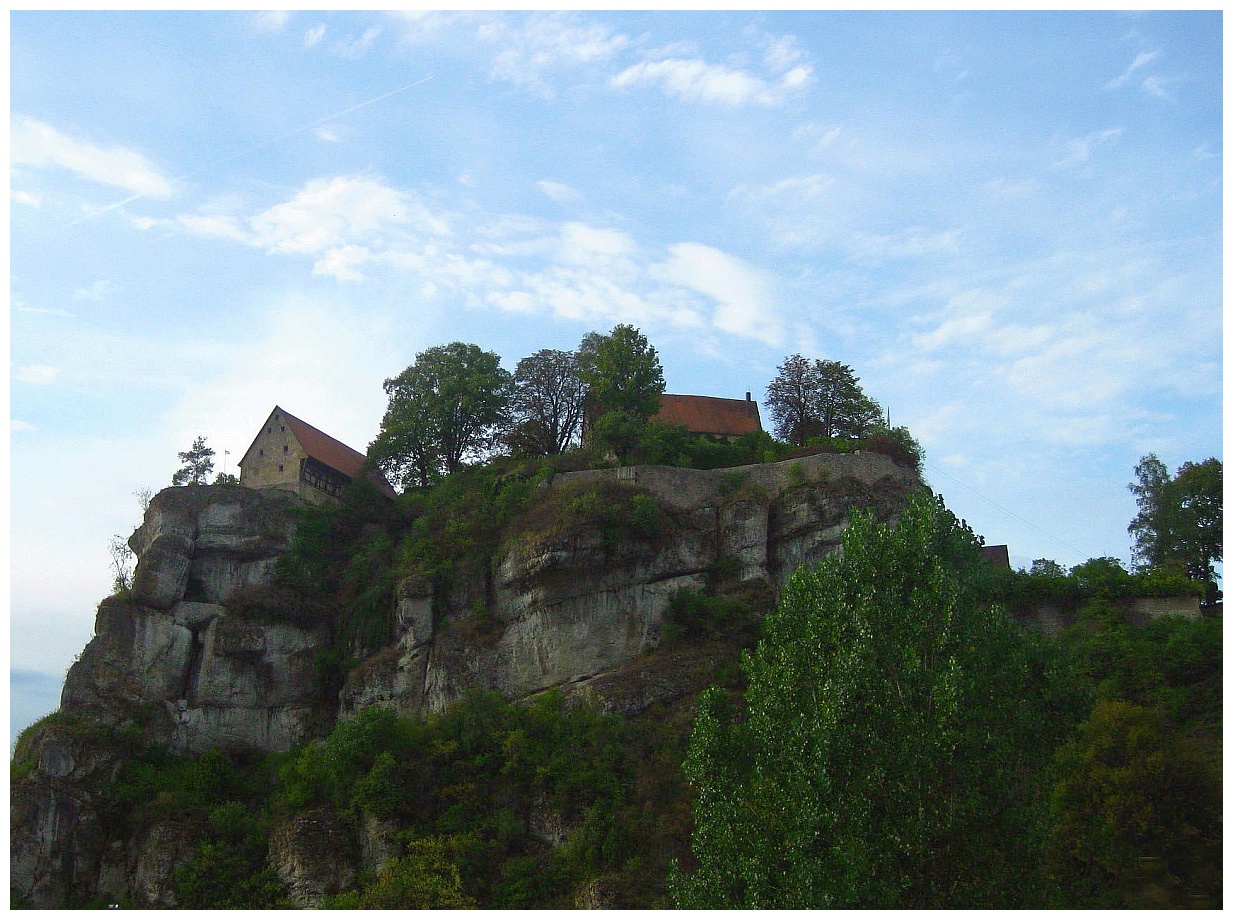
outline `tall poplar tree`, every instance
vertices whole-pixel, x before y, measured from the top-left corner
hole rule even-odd
[[[1026,907],[1043,902],[1044,767],[1073,713],[1043,641],[1026,634],[980,596],[980,543],[937,499],[923,492],[910,503],[895,526],[879,523],[868,513],[855,514],[838,554],[791,577],[778,610],[766,620],[763,640],[741,663],[748,681],[740,717],[724,692],[712,688],[702,699],[684,766],[695,788],[693,841],[696,869],[675,871],[670,883],[678,908],[706,909]]]

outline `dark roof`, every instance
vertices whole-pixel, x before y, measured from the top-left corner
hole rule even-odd
[[[651,420],[665,424],[685,427],[692,433],[728,436],[732,436],[761,431],[762,427],[757,403],[748,398],[743,400],[713,397],[664,394],[661,398],[660,410]]]
[[[391,498],[397,497],[395,491],[379,472],[364,469],[366,456],[287,412],[279,406],[275,406],[273,413],[281,413],[282,417],[309,457],[353,479],[366,475],[381,492]]]
[[[1009,569],[1011,567],[1007,545],[987,545],[982,547],[983,553],[985,558],[988,563],[997,567],[1005,568]]]

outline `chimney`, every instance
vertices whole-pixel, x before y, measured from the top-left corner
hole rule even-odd
[[[747,390],[745,398],[747,402],[751,402],[751,392]]]

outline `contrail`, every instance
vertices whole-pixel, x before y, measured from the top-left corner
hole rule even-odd
[[[251,154],[313,129],[323,124],[406,91],[433,79],[435,75],[429,74],[419,80],[330,114],[316,120],[308,124],[249,147],[229,156],[214,161],[190,173],[184,174],[172,180],[176,182],[195,177],[216,167]],[[138,193],[90,213],[67,225],[74,226],[148,196],[149,193]]]

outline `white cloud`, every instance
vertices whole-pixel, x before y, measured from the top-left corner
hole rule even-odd
[[[255,23],[257,28],[263,31],[279,31],[283,29],[290,17],[290,12],[285,10],[266,10],[255,13]]]
[[[326,125],[321,125],[314,128],[313,133],[318,139],[328,143],[337,143],[342,139],[339,130],[336,126]]]
[[[20,297],[15,294],[10,294],[10,302],[11,310],[22,313],[37,315],[74,316],[71,312],[60,309],[36,307],[31,306],[25,303]]]
[[[358,59],[364,56],[369,50],[382,31],[379,27],[370,27],[358,38],[349,38],[340,40],[331,45],[330,53],[338,57],[346,59]]]
[[[1107,83],[1105,89],[1115,89],[1120,88],[1127,84],[1134,74],[1141,68],[1145,66],[1160,56],[1160,52],[1156,51],[1139,53],[1123,73]]]
[[[11,432],[36,430],[34,426],[24,421],[16,419],[10,419],[10,430]]]
[[[325,36],[327,29],[323,23],[305,31],[304,46],[307,48],[317,45]]]
[[[959,237],[958,231],[931,231],[926,228],[910,227],[903,230],[888,234],[875,234],[854,232],[849,235],[847,243],[849,251],[853,258],[866,261],[878,261],[889,259],[916,258],[956,249]]]
[[[478,31],[480,39],[499,48],[493,58],[490,73],[494,79],[503,80],[535,91],[542,95],[551,96],[554,91],[545,78],[546,74],[557,69],[591,64],[606,60],[628,45],[630,39],[602,25],[577,25],[570,16],[555,14],[533,18],[523,26],[514,27],[502,20],[485,21]]]
[[[670,258],[652,269],[653,276],[692,289],[714,300],[713,324],[717,329],[774,345],[781,343],[783,333],[775,308],[770,283],[766,276],[735,257],[709,246],[695,243],[679,243],[670,247]]]
[[[60,368],[42,364],[36,364],[14,368],[14,377],[20,382],[35,385],[48,385],[54,382],[60,374]]]
[[[1070,140],[1067,145],[1068,153],[1064,158],[1054,163],[1054,168],[1067,168],[1087,162],[1095,150],[1118,141],[1122,133],[1122,128],[1114,128],[1101,131],[1093,132],[1081,138]]]
[[[568,202],[580,200],[582,196],[577,190],[567,185],[551,180],[540,180],[536,184],[540,191],[552,200],[559,202]]]
[[[119,287],[114,282],[104,279],[100,279],[89,286],[74,289],[72,297],[76,300],[101,301],[118,291]]]
[[[609,85],[619,89],[645,85],[658,85],[665,94],[683,100],[735,106],[752,105],[775,106],[781,104],[787,93],[803,88],[809,81],[811,70],[806,66],[795,67],[772,82],[745,71],[708,63],[702,60],[669,58],[663,60],[645,61],[627,68],[612,78]]]
[[[592,265],[597,259],[607,262],[632,256],[636,249],[633,239],[622,231],[594,227],[576,222],[570,222],[561,227],[560,244],[557,254],[559,260],[567,264],[577,264]]]
[[[177,222],[186,229],[197,235],[216,237],[249,244],[253,243],[253,237],[233,217],[214,215],[183,215],[177,218]]]
[[[834,186],[835,181],[831,176],[820,174],[788,177],[771,184],[756,186],[739,186],[731,191],[730,196],[757,202],[777,200],[792,201],[817,198],[821,196]]]
[[[362,281],[364,277],[357,269],[364,264],[372,260],[372,253],[363,247],[352,245],[344,245],[330,250],[314,264],[312,271],[314,275],[333,277],[341,281],[355,282]]]
[[[65,136],[49,125],[30,118],[19,118],[11,125],[10,154],[12,163],[40,167],[61,167],[95,182],[125,189],[139,195],[169,198],[173,193],[172,183],[141,154],[121,147],[104,148]]]
[[[292,200],[275,206],[252,218],[250,222],[258,245],[276,252],[304,254],[320,253],[333,247],[357,242],[390,228],[410,223],[417,216],[420,224],[437,233],[447,232],[444,225],[406,197],[373,176],[340,176],[332,179],[313,180],[300,190]]]
[[[11,190],[10,197],[13,202],[36,208],[40,207],[41,203],[41,196],[35,193],[23,191]]]

